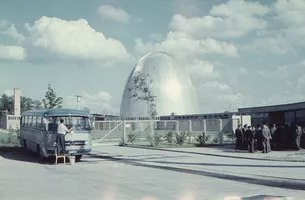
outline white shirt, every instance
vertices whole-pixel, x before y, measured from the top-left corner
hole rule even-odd
[[[57,132],[59,133],[57,134],[65,134],[70,131],[63,123],[60,123],[58,126]]]

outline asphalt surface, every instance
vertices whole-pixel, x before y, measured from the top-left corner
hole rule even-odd
[[[236,196],[243,200],[264,199],[272,199],[271,197],[282,197],[279,199],[289,199],[286,197],[294,197],[294,199],[305,199],[305,163],[300,162],[275,161],[251,159],[251,155],[243,155],[244,158],[232,157],[231,154],[239,155],[243,153],[238,152],[224,153],[220,156],[220,150],[216,148],[168,149],[155,150],[138,148],[111,146],[94,147],[92,155],[84,157],[81,162],[70,165],[61,163],[55,166],[52,160],[40,162],[36,156],[27,156],[18,152],[0,154],[0,199],[7,200],[65,199],[92,200],[98,199],[113,200],[141,200],[156,199],[161,200],[166,199],[189,200],[202,199],[206,200],[213,199],[223,199],[230,196]],[[273,156],[278,156],[276,151]],[[258,154],[252,157],[260,157]],[[272,157],[272,154],[266,156]]]

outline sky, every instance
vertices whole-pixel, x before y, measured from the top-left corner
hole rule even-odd
[[[0,93],[12,94],[13,87],[21,88],[22,95],[41,100],[46,92],[48,83],[51,83],[58,95],[64,97],[64,107],[77,107],[75,94],[82,94],[81,107],[88,106],[92,112],[111,114],[118,114],[123,90],[129,74],[139,58],[152,51],[164,51],[173,55],[189,73],[197,95],[200,113],[233,111],[239,107],[258,106],[305,101],[305,0],[263,0],[259,1],[241,0],[128,0],[92,0],[88,1],[78,0],[56,0],[52,1],[42,0],[0,0]]]

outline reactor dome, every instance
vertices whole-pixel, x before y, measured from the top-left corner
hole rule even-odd
[[[156,52],[149,53],[141,58],[131,72],[126,83],[121,102],[120,113],[121,117],[149,117],[149,109],[146,102],[144,101],[135,100],[131,88],[134,88],[134,78],[137,74],[139,72],[148,76],[146,80],[151,94],[156,97],[154,101],[155,107],[155,111],[157,112],[157,116],[167,116],[173,113],[178,115],[191,114],[198,114],[198,108],[197,97],[192,83],[189,76],[185,70],[176,60],[171,54],[158,51]]]

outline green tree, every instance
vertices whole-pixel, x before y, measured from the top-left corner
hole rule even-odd
[[[13,100],[12,96],[9,96],[5,94],[2,94],[0,98],[0,109],[6,110],[5,109],[9,111],[7,112],[12,112],[13,110]]]
[[[23,113],[25,111],[32,110],[33,108],[33,100],[30,98],[23,96],[21,96],[20,102],[21,106],[20,104],[21,113]]]
[[[42,103],[42,102],[38,100],[34,100],[33,103],[34,110],[35,109],[42,109],[43,108]]]
[[[157,114],[156,109],[156,96],[152,95],[150,88],[151,80],[150,82],[149,76],[141,72],[137,72],[137,74],[131,79],[132,83],[132,87],[128,89],[131,91],[131,98],[132,98],[136,101],[145,101],[148,109],[148,113],[150,118],[153,119],[155,118]]]
[[[62,97],[58,97],[56,93],[52,87],[51,84],[48,84],[48,90],[45,94],[45,97],[42,101],[42,102],[44,106],[44,108],[48,109],[55,108],[60,108],[62,107],[63,99]]]

